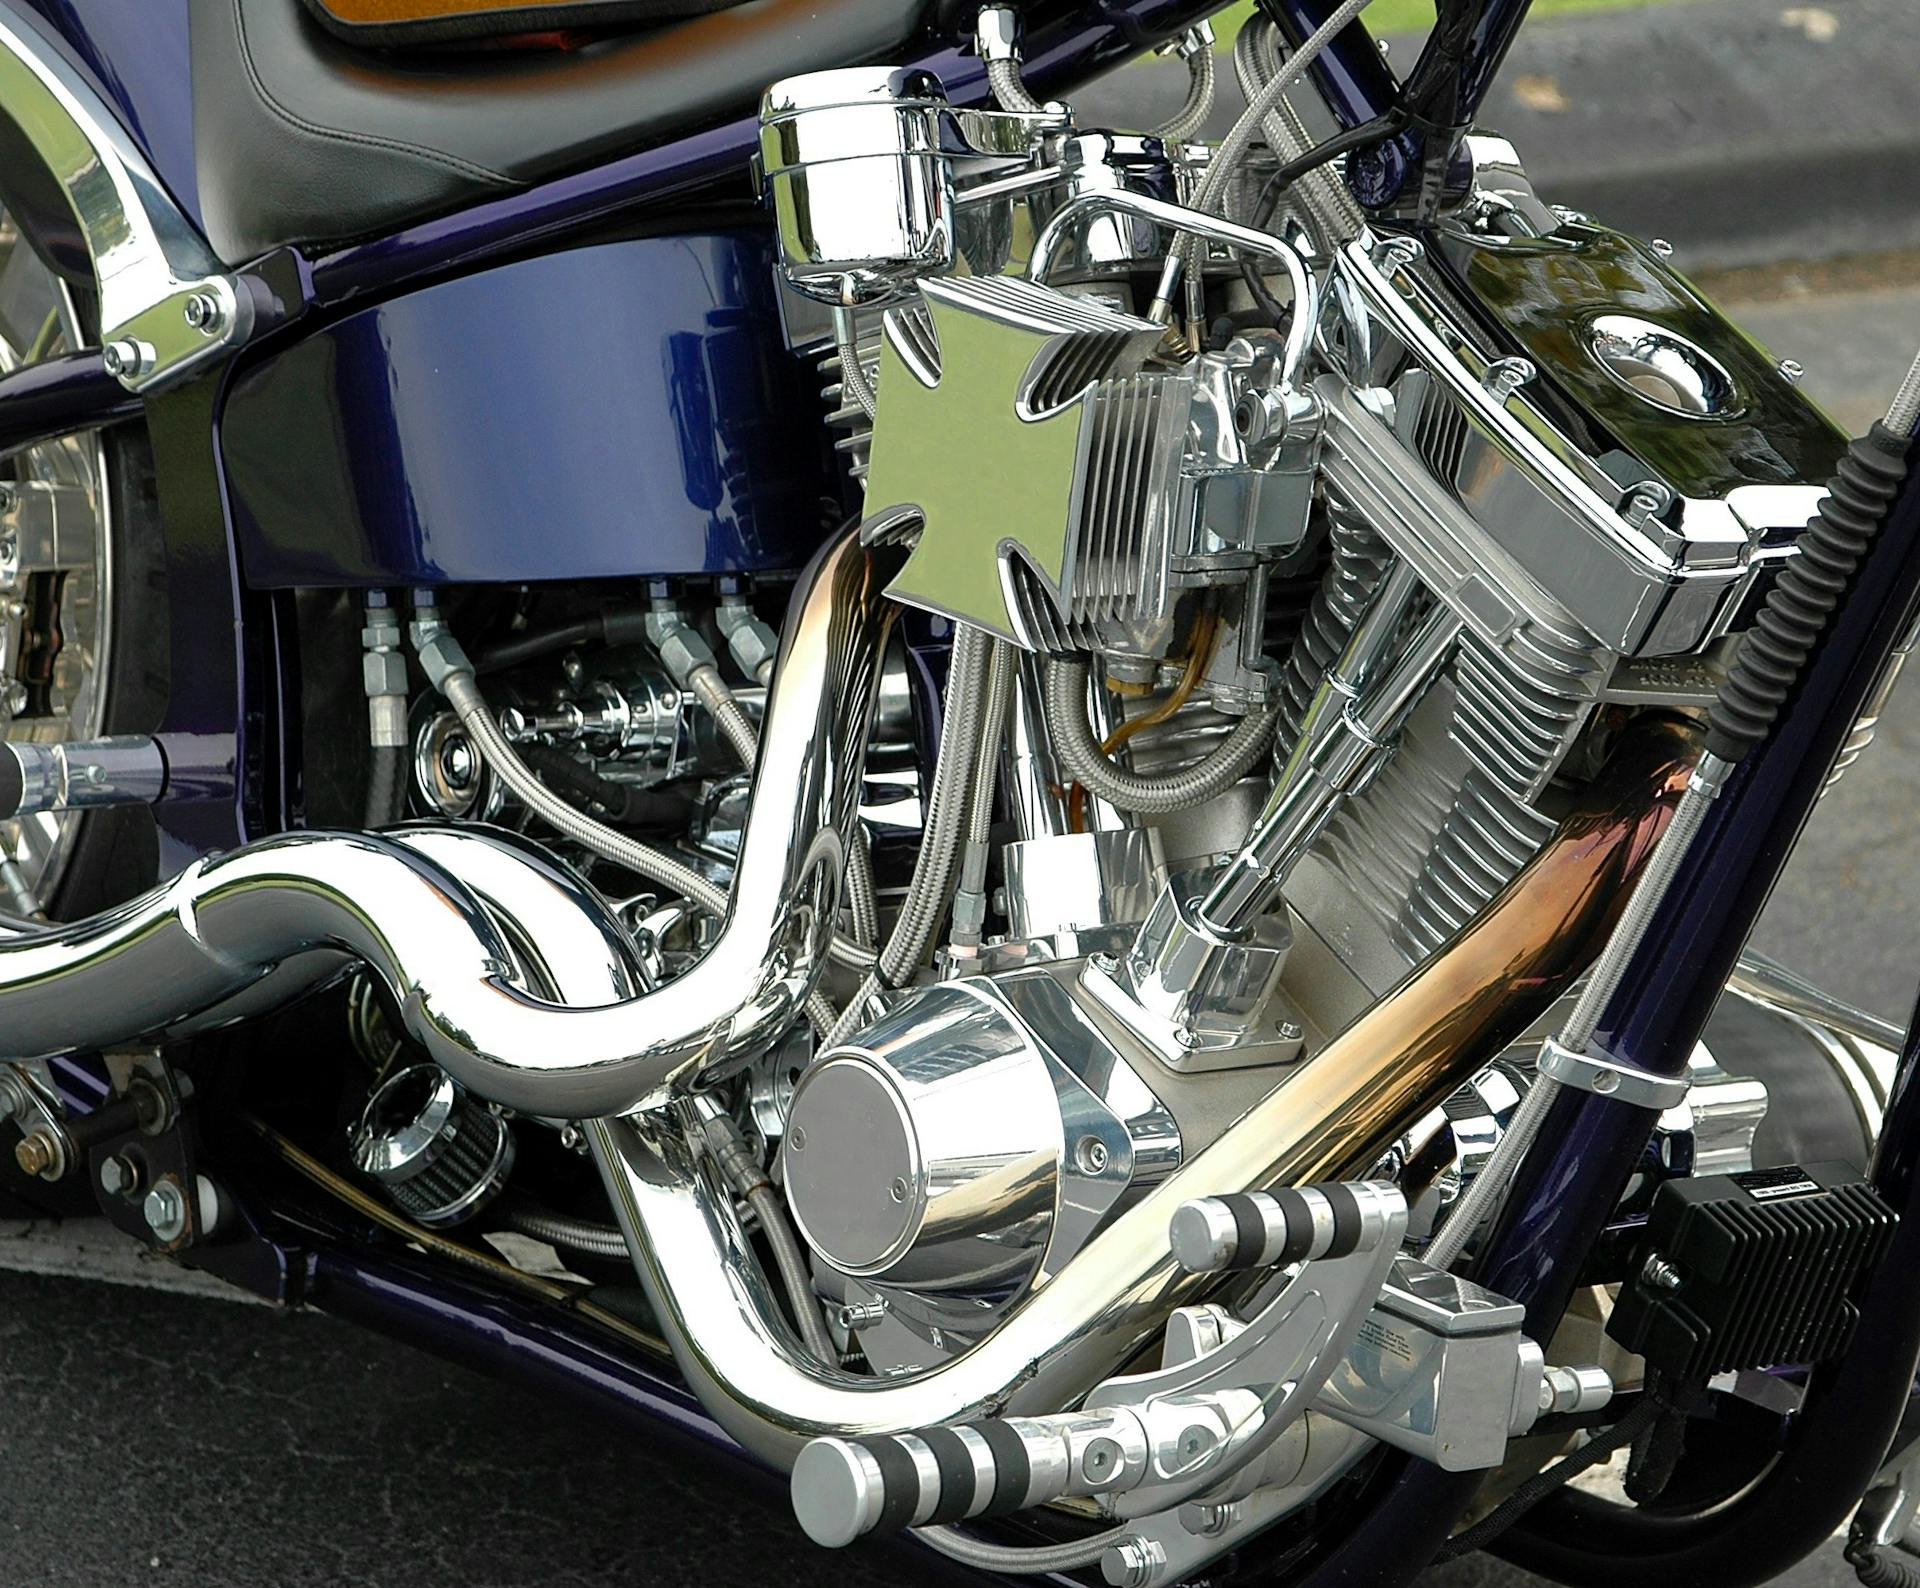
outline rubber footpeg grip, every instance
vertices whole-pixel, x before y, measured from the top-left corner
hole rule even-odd
[[[1188,1272],[1203,1273],[1280,1266],[1322,1258],[1340,1258],[1375,1245],[1387,1231],[1389,1213],[1404,1204],[1398,1188],[1373,1182],[1339,1183],[1193,1199],[1173,1214],[1169,1230],[1173,1256]]]

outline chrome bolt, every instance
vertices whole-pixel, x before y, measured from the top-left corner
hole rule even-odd
[[[1621,1078],[1619,1074],[1610,1070],[1599,1070],[1593,1075],[1591,1083],[1594,1093],[1602,1095],[1611,1094],[1619,1088]]]
[[[1604,1407],[1612,1399],[1613,1385],[1609,1375],[1597,1367],[1572,1367],[1549,1364],[1543,1370],[1538,1402],[1539,1412],[1586,1412]]]
[[[1647,480],[1634,486],[1623,507],[1623,517],[1636,526],[1643,526],[1665,510],[1673,501],[1673,492],[1659,481]]]
[[[1803,378],[1804,372],[1803,366],[1795,360],[1785,359],[1778,364],[1779,373],[1790,383],[1797,384]]]
[[[477,769],[474,751],[469,741],[461,737],[450,738],[444,743],[441,753],[441,769],[449,788],[462,791],[471,784]]]
[[[1190,1028],[1184,1026],[1177,1029],[1174,1034],[1176,1042],[1183,1048],[1192,1048],[1198,1045],[1199,1038],[1196,1032]]]
[[[1109,1438],[1097,1438],[1089,1443],[1082,1457],[1081,1468],[1083,1477],[1088,1483],[1099,1485],[1111,1480],[1120,1470],[1124,1454],[1118,1442]]]
[[[1139,1536],[1131,1536],[1106,1549],[1100,1557],[1101,1570],[1107,1582],[1115,1588],[1152,1588],[1167,1562],[1165,1550],[1157,1541]]]
[[[147,1194],[143,1206],[146,1223],[156,1238],[164,1243],[172,1243],[185,1234],[187,1229],[187,1204],[178,1183],[172,1179],[166,1179],[155,1185]]]
[[[1421,243],[1413,238],[1396,236],[1386,239],[1377,245],[1373,253],[1374,264],[1385,274],[1392,274],[1416,263],[1424,257],[1424,249]]]
[[[13,482],[0,482],[0,512],[12,513],[17,507],[19,499],[18,487]]]
[[[1674,252],[1674,245],[1665,238],[1654,238],[1649,241],[1649,248],[1660,258],[1670,258]]]
[[[26,1175],[56,1179],[61,1156],[59,1145],[49,1133],[43,1130],[36,1130],[26,1135],[16,1144],[15,1155],[18,1166]]]
[[[1112,976],[1118,973],[1119,965],[1117,957],[1110,953],[1097,953],[1090,956],[1090,962],[1093,967],[1104,974]]]
[[[1569,207],[1560,205],[1551,205],[1552,212],[1562,223],[1571,225],[1584,224],[1590,220],[1588,213]]]
[[[1204,1426],[1192,1426],[1182,1433],[1178,1442],[1178,1452],[1183,1461],[1191,1462],[1197,1460],[1212,1450],[1217,1441],[1215,1435]]]
[[[100,1187],[108,1196],[130,1196],[137,1191],[139,1182],[139,1167],[125,1154],[113,1154],[102,1160],[99,1172]]]
[[[1216,1537],[1224,1533],[1238,1521],[1241,1513],[1241,1505],[1236,1500],[1222,1503],[1188,1503],[1179,1507],[1178,1516],[1181,1525],[1188,1533],[1198,1537]]]
[[[881,1322],[889,1311],[889,1304],[884,1298],[876,1297],[871,1299],[845,1304],[838,1309],[837,1320],[842,1330],[852,1333]]]
[[[1110,1160],[1107,1146],[1096,1137],[1089,1135],[1081,1137],[1075,1146],[1075,1161],[1082,1172],[1091,1175],[1098,1175],[1106,1169]]]
[[[152,361],[152,349],[136,339],[126,338],[106,343],[101,350],[102,366],[106,373],[117,378],[134,378],[146,372]]]
[[[10,564],[17,560],[18,553],[18,540],[16,535],[9,533],[0,537],[0,560]]]
[[[1293,1042],[1302,1040],[1304,1033],[1303,1027],[1297,1022],[1283,1018],[1276,1024],[1276,1034],[1282,1042]]]
[[[1682,1286],[1682,1275],[1677,1268],[1657,1253],[1650,1253],[1641,1270],[1641,1279],[1652,1288],[1667,1291],[1676,1290]]]
[[[569,1123],[562,1126],[558,1136],[559,1144],[564,1148],[571,1151],[580,1151],[585,1145],[585,1139],[577,1125]]]
[[[184,316],[188,325],[210,336],[216,334],[221,328],[225,318],[220,302],[212,293],[198,292],[188,297],[183,307]]]
[[[1483,388],[1497,400],[1503,401],[1534,379],[1537,373],[1536,367],[1530,360],[1520,357],[1508,357],[1496,360],[1489,364],[1482,378]]]

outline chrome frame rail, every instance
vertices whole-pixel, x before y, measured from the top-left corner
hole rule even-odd
[[[244,341],[253,327],[253,300],[235,276],[228,274],[172,200],[108,106],[37,27],[11,7],[0,7],[0,112],[50,175],[69,210],[88,254],[98,292],[104,363],[126,388],[139,393],[176,379]]]

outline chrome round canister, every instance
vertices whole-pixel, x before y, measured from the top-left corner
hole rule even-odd
[[[921,990],[907,1005],[816,1060],[795,1086],[782,1149],[783,1177],[791,1211],[812,1249],[841,1273],[926,1290],[989,1291],[1025,1280],[1042,1257],[1054,1219],[1064,1143],[1061,1111],[1047,1065],[1028,1034],[990,1001],[958,982]]]
[[[921,277],[950,269],[954,260],[952,166],[942,138],[948,103],[938,77],[916,69],[861,67],[819,72],[777,81],[765,92],[760,113],[760,158],[763,180],[772,199],[786,277],[797,290],[820,301],[849,307],[898,299]]]

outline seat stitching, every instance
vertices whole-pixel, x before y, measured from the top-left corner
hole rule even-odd
[[[276,100],[265,84],[254,61],[247,36],[242,0],[231,0],[241,59],[254,91],[270,112],[295,128],[318,138],[416,156],[425,161],[488,183],[510,188],[519,185],[513,178],[457,156],[401,140],[344,131],[308,121]]]

